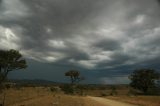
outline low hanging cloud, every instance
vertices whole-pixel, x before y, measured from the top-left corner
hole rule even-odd
[[[61,65],[75,65],[82,68],[92,70],[101,70],[105,69],[116,70],[121,67],[141,66],[148,67],[155,66],[153,67],[158,68],[160,53],[160,20],[160,5],[158,0],[119,0],[117,1],[109,0],[44,0],[0,0],[0,49],[9,49],[13,48],[21,51],[26,58],[32,59],[40,62],[57,64]],[[151,60],[154,64],[147,63]]]

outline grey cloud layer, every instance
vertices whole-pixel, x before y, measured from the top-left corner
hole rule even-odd
[[[1,0],[0,3],[0,49],[8,48],[6,49],[13,48],[18,49],[27,57],[38,61],[43,62],[55,63],[64,65],[75,65],[83,68],[95,70],[101,70],[105,69],[116,70],[121,67],[129,67],[133,66],[137,67],[140,66],[149,67],[153,66],[157,69],[160,62],[158,59],[160,52],[160,20],[160,4],[158,4],[158,0],[112,0],[44,0]],[[152,61],[154,64],[149,64],[148,61]]]

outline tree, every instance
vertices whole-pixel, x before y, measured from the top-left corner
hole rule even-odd
[[[149,88],[155,87],[155,81],[159,79],[160,77],[160,73],[159,73],[152,69],[137,69],[139,70],[135,70],[129,77],[129,78],[131,81],[130,86],[141,91],[146,94],[147,93]]]
[[[2,83],[7,77],[7,76],[10,71],[22,69],[26,68],[27,66],[25,59],[23,59],[21,54],[19,53],[20,52],[12,49],[10,50],[0,50],[0,86]]]
[[[66,71],[65,76],[69,76],[71,80],[71,84],[75,84],[73,83],[78,82],[84,79],[83,77],[80,77],[80,72],[75,70],[71,70],[67,72]]]

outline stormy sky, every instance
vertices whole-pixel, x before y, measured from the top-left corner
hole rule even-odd
[[[76,69],[80,71],[81,75],[86,78],[85,83],[102,83],[107,84],[114,83],[129,83],[128,76],[134,69],[143,68],[153,68],[159,71],[160,69],[160,3],[156,0],[0,0],[0,49],[15,49],[20,51],[28,62],[28,68],[24,70],[11,72],[8,78],[19,79],[42,79],[61,82],[70,82],[64,75],[65,72],[71,69]]]

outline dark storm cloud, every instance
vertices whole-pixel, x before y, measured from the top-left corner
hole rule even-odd
[[[106,50],[111,51],[109,50],[113,51],[119,49],[121,49],[120,45],[121,46],[119,41],[110,39],[104,39],[106,40],[102,40],[98,42],[93,46],[95,46],[99,48],[103,48],[101,49],[108,51]]]
[[[0,49],[8,49],[12,48],[20,50],[25,57],[46,64],[51,64],[55,66],[77,68],[84,70],[85,73],[91,73],[93,74],[88,74],[91,80],[96,77],[101,80],[110,80],[105,77],[106,73],[114,74],[123,75],[129,74],[131,69],[142,67],[153,67],[160,70],[158,66],[159,62],[158,59],[160,56],[160,36],[160,5],[158,4],[158,0],[120,0],[116,1],[110,0],[42,0],[0,0]],[[57,69],[65,71],[62,67]]]

